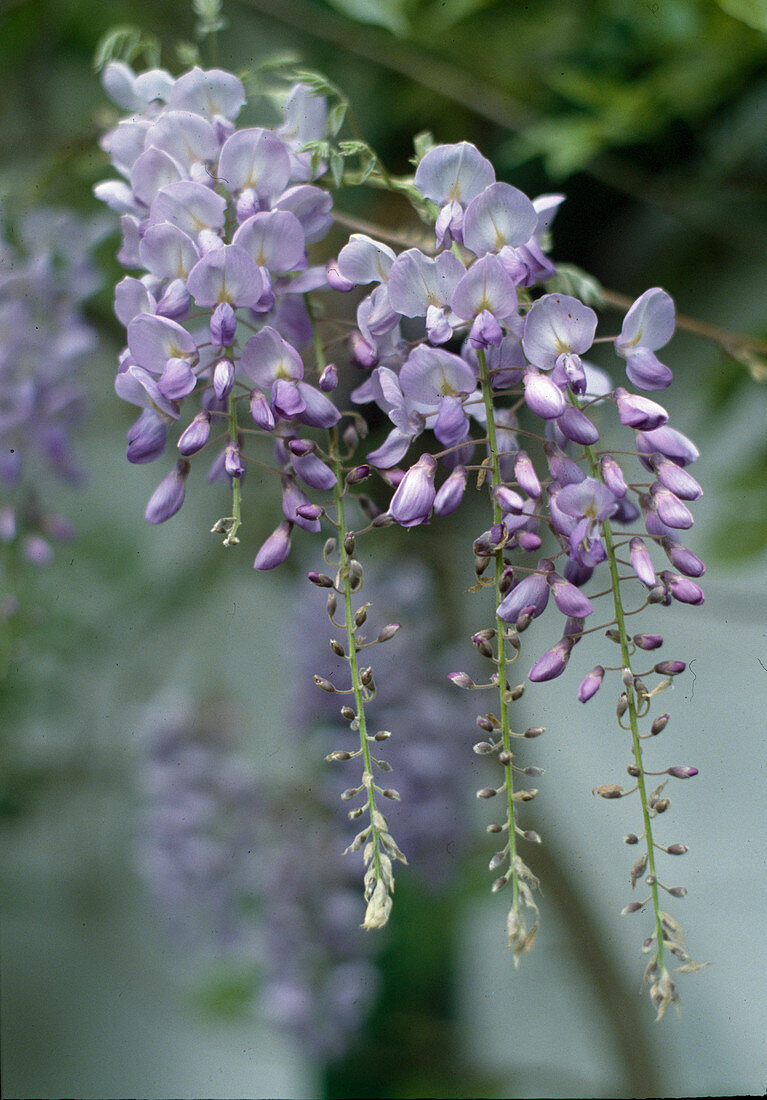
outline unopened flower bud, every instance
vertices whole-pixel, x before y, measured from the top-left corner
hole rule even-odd
[[[325,393],[332,392],[338,386],[338,374],[336,366],[332,363],[328,363],[319,378],[318,385],[320,390]]]
[[[637,647],[643,650],[652,650],[660,647],[663,643],[663,639],[661,635],[649,634],[635,634],[632,640]]]
[[[636,912],[642,909],[644,903],[634,901],[628,904],[621,910],[621,915],[628,915],[632,913]]]
[[[352,721],[355,717],[354,709],[346,705],[341,708],[340,713],[344,720],[348,721]]]
[[[604,666],[598,665],[590,671],[581,683],[578,690],[578,697],[581,702],[585,703],[594,696],[601,686],[605,672]]]
[[[681,674],[687,667],[685,662],[679,661],[665,661],[657,663],[654,667],[654,671],[660,675],[671,676],[675,676]]]
[[[631,833],[624,836],[624,843],[631,845],[636,845],[639,841],[639,837],[635,834]]]
[[[616,784],[603,784],[592,789],[592,794],[596,794],[606,799],[613,799],[622,797],[626,793],[622,787]]]
[[[541,735],[545,732],[545,727],[529,727],[525,732],[523,736],[528,739],[535,738]]]
[[[628,698],[625,692],[622,692],[616,710],[618,718],[621,718],[625,713],[628,708]]]
[[[476,634],[471,637],[473,642],[482,656],[491,660],[494,656],[494,649],[488,641]]]
[[[698,769],[693,766],[673,766],[666,769],[667,774],[674,777],[682,779],[691,778],[698,774]]]
[[[638,766],[634,764],[627,765],[627,772],[630,776],[635,778],[641,775],[641,770]]]
[[[447,678],[452,681],[455,686],[466,689],[469,689],[475,687],[474,681],[464,672],[449,673]]]
[[[307,575],[308,580],[315,585],[322,588],[333,588],[333,580],[329,576],[311,570]]]
[[[342,658],[346,656],[344,648],[337,640],[331,639],[329,644],[333,653],[337,656]]]
[[[651,734],[656,735],[663,731],[669,720],[670,716],[669,714],[664,714],[657,717],[653,722],[651,728]]]
[[[387,740],[391,737],[391,732],[386,730],[379,730],[374,736],[374,741],[381,742]]]
[[[400,629],[400,624],[394,623],[385,626],[380,632],[377,638],[377,642],[382,643],[392,638]]]
[[[481,741],[473,744],[473,753],[480,755],[486,755],[495,752],[496,746],[486,741]]]
[[[675,887],[667,888],[669,894],[674,897],[679,898],[684,898],[687,894],[687,888],[683,886],[677,886]]]
[[[481,788],[476,793],[476,797],[479,799],[488,799],[496,796],[498,792],[493,788]]]
[[[217,400],[223,400],[228,397],[233,387],[235,379],[235,368],[233,362],[227,358],[223,358],[216,364],[213,374],[213,387]]]
[[[204,411],[197,414],[179,438],[177,445],[181,455],[188,456],[195,454],[205,446],[209,438],[211,418],[210,413]]]
[[[492,884],[491,888],[491,892],[495,893],[500,891],[502,889],[507,885],[508,880],[507,876],[501,876],[495,880]]]
[[[349,471],[346,477],[346,482],[350,485],[359,483],[365,480],[370,476],[371,468],[368,464],[361,464]]]
[[[511,753],[507,750],[503,750],[499,752],[498,757],[499,763],[504,767],[511,763],[512,757]]]
[[[689,850],[687,845],[680,843],[674,843],[667,846],[665,850],[666,850],[668,854],[677,855],[685,855]]]
[[[314,675],[313,681],[320,689],[329,693],[335,693],[337,688],[328,680],[318,675]]]

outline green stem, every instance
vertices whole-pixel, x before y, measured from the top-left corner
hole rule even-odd
[[[382,870],[381,851],[382,846],[379,823],[384,818],[377,809],[365,710],[366,692],[360,677],[358,658],[358,642],[355,628],[350,569],[352,556],[347,549],[347,538],[349,534],[345,512],[345,481],[338,429],[334,426],[328,430],[329,442],[329,455],[336,477],[334,492],[337,532],[340,554],[338,574],[342,589],[347,647],[347,656],[355,702],[355,723],[359,733],[361,754],[363,759],[363,781],[370,820],[370,842],[372,846],[372,865],[375,883],[374,888],[366,891],[366,900],[372,895],[376,885],[382,882],[387,893],[391,892]],[[303,296],[313,329],[313,342],[318,376],[322,373],[327,365],[324,347],[316,323],[312,304],[308,295]]]
[[[373,845],[373,863],[376,879],[381,879],[380,850],[380,836],[374,820],[377,815],[372,767],[364,705],[366,693],[361,682],[359,670],[357,639],[354,623],[350,569],[351,557],[345,547],[348,531],[345,514],[344,473],[341,461],[337,428],[329,429],[331,455],[336,476],[335,496],[336,518],[341,555],[338,572],[341,581],[344,604],[347,647],[347,655],[355,701],[356,718],[360,739],[360,747],[364,763],[363,780],[367,794],[367,802],[371,823],[371,837]]]
[[[626,685],[627,707],[631,732],[634,762],[638,772],[636,780],[641,802],[647,851],[648,868],[652,879],[651,885],[657,952],[656,957],[659,968],[663,970],[664,939],[655,861],[655,848],[642,759],[642,751],[634,690],[631,685]],[[620,581],[613,537],[610,521],[606,519],[600,525],[607,553],[616,623],[618,630],[623,667],[633,676],[625,618],[620,589]],[[592,446],[585,446],[585,451],[592,477],[599,479],[598,467]]]
[[[500,486],[502,482],[494,414],[493,398],[486,355],[483,349],[477,349],[477,355],[480,371],[480,381],[486,413],[488,441],[491,459],[493,486]],[[508,687],[506,673],[508,660],[505,634],[506,624],[496,615],[496,624],[500,710],[503,750],[511,756],[511,734],[508,709]],[[510,759],[508,764],[504,765],[509,848],[509,868],[513,889],[513,908],[519,909],[519,882],[515,867],[516,853],[515,811],[512,763]],[[503,550],[495,551],[495,607],[502,601],[501,584],[504,569]],[[502,512],[498,502],[493,500],[494,524],[502,523]]]

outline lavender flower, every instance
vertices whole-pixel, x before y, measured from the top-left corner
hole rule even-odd
[[[51,559],[49,540],[71,537],[71,528],[61,517],[49,512],[47,483],[51,478],[78,485],[85,475],[75,461],[72,437],[82,418],[87,403],[83,369],[95,348],[95,335],[83,316],[82,305],[100,284],[90,253],[104,231],[103,223],[86,223],[67,213],[40,207],[13,225],[13,246],[4,234],[11,225],[0,226],[0,481],[6,485],[7,526],[14,531],[7,543],[18,539],[29,561],[43,565]],[[162,449],[163,441],[156,433],[146,451]]]

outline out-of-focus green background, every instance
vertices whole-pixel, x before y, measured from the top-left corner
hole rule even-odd
[[[294,764],[281,753],[286,700],[273,685],[290,680],[285,618],[301,583],[297,566],[267,578],[251,573],[252,552],[275,521],[251,508],[239,553],[224,553],[207,530],[223,506],[218,491],[197,482],[181,514],[160,529],[148,528],[141,516],[158,471],[124,462],[124,434],[132,414],[113,396],[112,379],[121,337],[107,289],[89,307],[104,343],[91,368],[93,412],[79,445],[92,473],[86,490],[61,492],[81,536],[23,591],[39,620],[20,646],[2,691],[3,822],[2,925],[3,1093],[8,1096],[249,1096],[378,1095],[618,1096],[762,1093],[767,1075],[763,986],[765,879],[762,746],[766,695],[767,392],[758,355],[737,363],[713,343],[680,331],[666,352],[676,383],[664,398],[675,425],[696,440],[703,455],[695,471],[704,486],[691,545],[707,559],[706,606],[670,612],[663,633],[694,672],[673,691],[664,763],[695,762],[702,774],[674,799],[672,826],[691,849],[677,876],[691,891],[675,908],[694,956],[716,965],[682,981],[683,1011],[654,1026],[641,981],[640,925],[617,916],[628,892],[623,813],[591,797],[590,787],[617,777],[626,763],[607,700],[582,709],[574,700],[577,672],[525,696],[531,719],[549,728],[536,760],[548,768],[533,817],[547,844],[538,865],[544,880],[543,929],[535,950],[516,973],[503,949],[503,902],[487,896],[481,821],[467,888],[423,937],[451,928],[440,962],[451,996],[420,1063],[403,1055],[403,997],[423,1006],[413,945],[399,929],[392,982],[361,1058],[326,1076],[290,1038],[250,1016],[216,1013],[193,998],[197,975],[186,959],[168,952],[134,869],[135,761],[145,707],[165,692],[225,694],[243,715],[247,751],[265,775],[284,776]],[[429,129],[439,141],[473,140],[495,163],[497,175],[533,194],[559,189],[568,195],[555,224],[554,258],[576,262],[612,290],[634,297],[652,284],[666,287],[683,313],[727,329],[767,337],[767,5],[759,0],[537,0],[230,0],[216,62],[236,72],[281,53],[327,74],[351,99],[358,128],[394,172],[407,172],[413,133]],[[92,183],[111,174],[96,142],[108,107],[91,64],[99,38],[114,24],[133,24],[160,39],[165,67],[178,72],[177,41],[194,41],[192,8],[176,1],[19,0],[0,5],[0,198],[12,214],[40,201],[95,214]],[[338,200],[346,213],[406,230],[413,216],[397,198],[359,193]],[[470,562],[462,512],[432,542],[445,560]],[[99,253],[110,276],[118,277],[112,240]],[[477,626],[477,609],[467,602],[465,634]]]

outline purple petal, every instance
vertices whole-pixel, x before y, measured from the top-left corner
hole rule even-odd
[[[643,347],[639,347],[626,354],[626,373],[631,383],[641,389],[653,391],[667,388],[673,380],[673,374],[667,366],[659,361],[652,351]]]
[[[147,228],[139,246],[139,254],[142,262],[149,272],[160,279],[185,279],[200,257],[199,250],[190,236],[177,226],[165,221]]]
[[[547,607],[550,590],[546,578],[546,574],[536,572],[527,576],[506,595],[497,608],[497,615],[504,621],[514,624],[524,609],[531,608],[532,617],[539,617]]]
[[[569,581],[559,576],[555,573],[549,573],[547,577],[556,606],[561,613],[569,617],[583,619],[593,613],[594,607],[592,603],[581,590]]]
[[[301,358],[295,348],[284,340],[274,328],[266,326],[248,340],[243,349],[240,364],[254,385],[266,389],[277,379],[300,380],[303,376],[303,364]]]
[[[162,318],[143,313],[136,316],[127,327],[128,345],[132,357],[139,366],[158,374],[162,373],[168,360],[172,358],[181,358],[194,359],[197,355],[197,346],[192,336],[180,325],[170,319]]]
[[[299,184],[283,192],[273,204],[273,209],[287,211],[295,215],[302,227],[306,245],[322,240],[328,233],[333,223],[332,210],[332,197],[327,191],[309,184]]]
[[[190,293],[198,306],[211,308],[224,301],[235,307],[256,307],[264,289],[262,276],[253,258],[244,248],[232,243],[207,253],[189,273],[187,284]]]
[[[219,142],[215,129],[207,119],[190,111],[166,110],[160,114],[149,130],[146,139],[147,147],[154,147],[166,153],[189,174],[193,166],[199,163],[212,163],[217,158],[219,151]]]
[[[389,507],[389,513],[395,521],[404,527],[411,527],[425,522],[430,515],[435,499],[434,479],[437,463],[431,455],[425,454],[405,473],[395,492]]]
[[[149,208],[161,188],[184,178],[184,174],[178,163],[167,153],[158,148],[150,147],[138,157],[131,168],[130,183],[134,195],[145,207]]]
[[[525,402],[533,413],[546,420],[555,419],[562,415],[568,405],[564,394],[548,376],[531,371],[524,376]]]
[[[445,251],[435,258],[427,257],[418,249],[412,248],[399,255],[391,267],[388,278],[389,299],[393,309],[398,313],[411,318],[425,316],[430,306],[443,307],[449,303],[454,289],[465,273],[464,265],[452,251]]]
[[[268,200],[284,191],[290,176],[290,159],[287,147],[278,137],[268,130],[257,128],[238,130],[228,138],[221,149],[218,172],[230,192],[235,193],[247,188],[252,189],[260,198]]]
[[[163,453],[167,444],[167,418],[159,413],[154,409],[145,409],[137,420],[131,427],[128,432],[127,460],[135,464],[143,464],[153,461]]]
[[[181,507],[184,501],[185,493],[185,483],[189,470],[189,463],[184,459],[179,459],[173,471],[162,480],[150,498],[145,511],[145,517],[148,522],[158,524],[172,517]]]
[[[356,285],[365,285],[372,282],[380,283],[388,280],[390,270],[397,256],[390,247],[363,234],[352,234],[348,243],[340,251],[337,263],[341,275]]]
[[[465,211],[463,222],[463,244],[471,251],[480,256],[490,252],[496,253],[505,246],[523,245],[533,234],[538,222],[538,216],[530,199],[521,191],[506,183],[500,182],[489,185],[469,203]]]
[[[642,347],[654,351],[664,346],[672,337],[675,327],[675,312],[674,303],[669,294],[657,286],[645,292],[634,302],[627,313],[623,323],[621,334],[615,345],[618,354],[627,355],[632,348]]]
[[[307,425],[325,428],[331,427],[337,423],[340,418],[341,414],[329,397],[312,386],[300,380],[296,385],[304,404],[304,408],[298,415],[298,419]]]
[[[260,267],[265,267],[274,272],[287,272],[299,267],[305,260],[305,241],[303,229],[296,216],[288,211],[274,210],[255,214],[240,225],[233,238],[233,244],[240,245],[251,255]]]
[[[226,200],[211,189],[192,181],[182,181],[165,186],[157,195],[150,210],[150,226],[168,222],[178,227],[195,240],[203,229],[218,231],[222,229],[225,222]]]
[[[478,259],[460,280],[456,286],[451,299],[451,307],[458,316],[466,320],[471,320],[484,310],[494,314],[496,318],[502,320],[516,313],[518,302],[515,288],[510,276],[497,256],[489,254]]]
[[[656,575],[652,560],[645,544],[641,538],[633,537],[630,541],[630,559],[632,567],[638,579],[649,588],[653,588],[656,584]]]
[[[443,397],[465,395],[473,392],[476,387],[476,378],[472,369],[461,357],[442,349],[420,344],[413,350],[400,371],[399,384],[403,395],[410,400],[421,403],[425,408],[435,408]],[[380,374],[382,385],[388,376]]]
[[[212,119],[218,116],[231,120],[235,119],[246,100],[243,84],[237,77],[228,72],[217,69],[205,71],[196,66],[192,70],[184,74],[177,79],[168,93],[167,100],[169,106],[207,116]]]
[[[679,465],[684,467],[697,460],[700,453],[692,441],[675,429],[666,426],[647,432],[638,432],[636,436],[637,449],[642,455],[649,456],[657,452]],[[644,460],[647,468],[651,468],[650,463]]]
[[[456,201],[465,205],[495,180],[495,173],[492,164],[480,154],[474,145],[465,142],[451,145],[440,145],[430,150],[420,161],[415,174],[415,186],[422,195],[440,205],[450,201]]]
[[[563,638],[553,647],[541,656],[534,664],[527,675],[532,682],[543,682],[551,680],[561,675],[567,666],[573,643],[570,638]]]
[[[287,520],[282,522],[274,532],[268,537],[259,550],[254,561],[254,569],[267,570],[277,567],[287,559],[290,551],[290,537],[292,525]]]
[[[572,406],[568,406],[556,422],[561,432],[567,439],[585,446],[595,444],[599,438],[599,433],[586,414]]]
[[[457,510],[463,498],[467,482],[467,472],[464,467],[459,465],[455,467],[438,491],[434,501],[434,514],[441,516],[446,516]]]
[[[557,294],[546,295],[534,302],[526,317],[522,344],[529,361],[543,370],[553,369],[559,356],[565,353],[583,354],[591,347],[597,327],[597,316],[592,309],[573,297]]]
[[[115,314],[123,325],[127,326],[133,318],[142,313],[154,314],[156,302],[143,283],[138,279],[131,277],[125,277],[117,285],[115,289]]]

